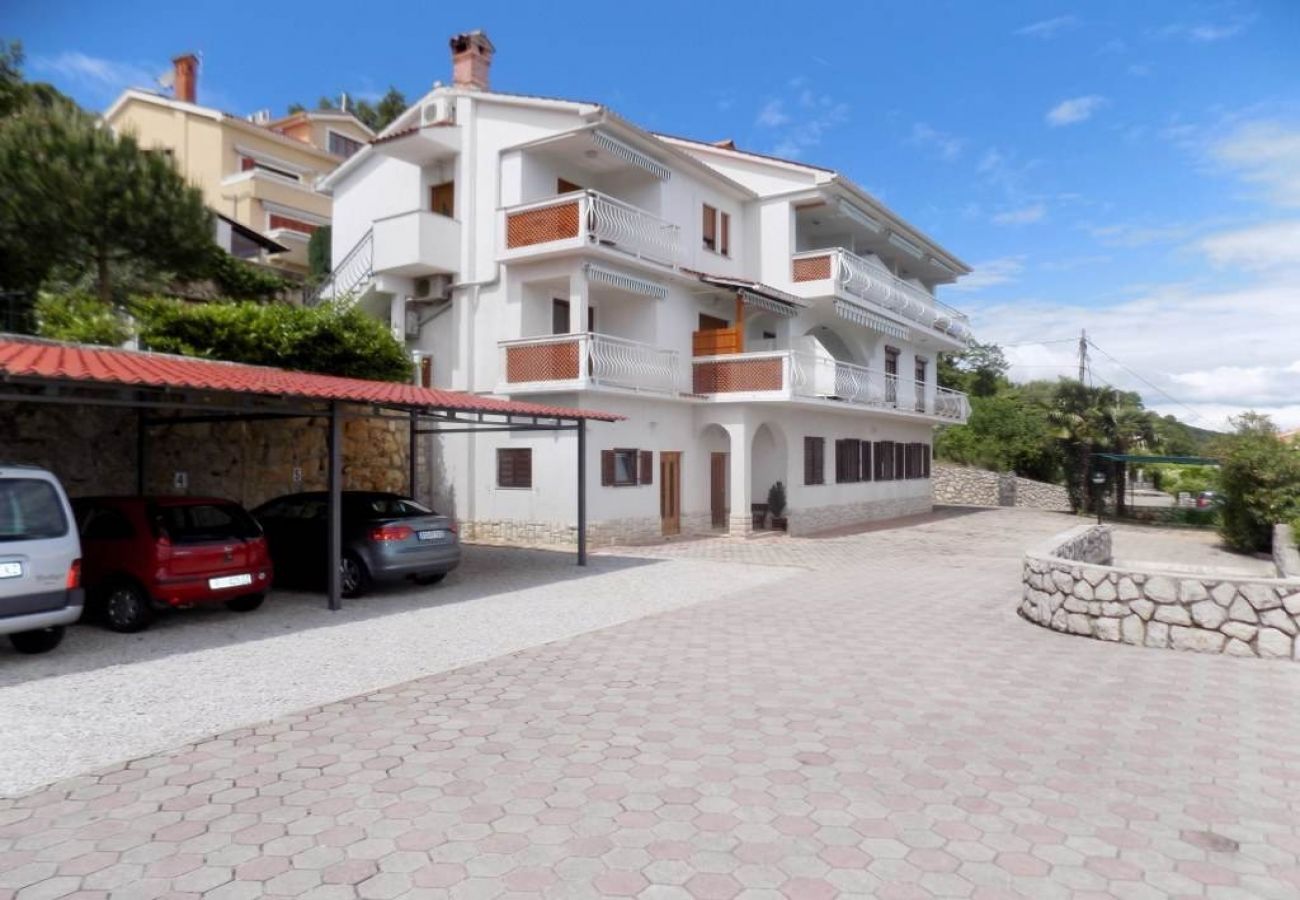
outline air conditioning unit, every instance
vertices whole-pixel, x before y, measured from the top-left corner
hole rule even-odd
[[[420,301],[437,301],[450,299],[451,276],[447,274],[438,274],[431,276],[415,279],[413,287],[413,299]]]
[[[271,113],[269,109],[262,109],[254,112],[247,118],[254,124],[265,126],[271,121]]]
[[[455,115],[454,99],[450,97],[438,97],[427,103],[421,109],[421,115],[420,126],[425,126],[437,123],[453,123]]]

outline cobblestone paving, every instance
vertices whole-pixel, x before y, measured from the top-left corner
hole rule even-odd
[[[1300,665],[1117,646],[1062,636],[1023,623],[1013,615],[1021,546],[1062,528],[1056,515],[1000,510],[827,539],[682,542],[654,552],[761,564],[801,559],[808,570],[756,589],[397,686],[72,779],[0,805],[0,898],[75,897],[472,897],[819,898],[846,895],[882,897],[1296,897],[1300,890]],[[733,566],[718,563],[719,594]]]

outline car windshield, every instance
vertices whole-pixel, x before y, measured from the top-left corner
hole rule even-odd
[[[50,482],[41,479],[19,478],[0,478],[0,541],[17,541],[55,538],[65,535],[68,530],[68,524],[58,492]]]
[[[156,513],[156,520],[163,536],[175,543],[194,543],[260,537],[261,529],[248,513],[235,504],[210,504],[160,505]]]
[[[366,495],[356,499],[351,505],[354,512],[368,519],[397,518],[429,515],[434,514],[432,510],[414,500],[393,495]]]

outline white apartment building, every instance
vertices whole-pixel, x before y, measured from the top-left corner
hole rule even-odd
[[[488,88],[492,43],[476,32],[452,38],[453,83],[430,92],[320,184],[333,198],[335,274],[324,293],[386,318],[420,361],[421,378],[436,386],[615,412],[625,421],[593,425],[588,437],[588,531],[592,541],[641,540],[684,532],[751,531],[774,482],[784,483],[792,534],[930,510],[930,446],[935,425],[966,420],[966,397],[936,386],[937,354],[961,349],[970,337],[966,317],[936,300],[934,289],[970,271],[966,265],[835,171],[713,144],[648,133],[596,103],[505,93]],[[573,434],[517,432],[472,435],[437,448],[423,477],[440,509],[458,517],[468,538],[571,543],[576,525]]]

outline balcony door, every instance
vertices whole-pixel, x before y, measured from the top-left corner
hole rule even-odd
[[[660,468],[661,533],[666,536],[680,534],[681,474],[681,451],[660,451]]]
[[[571,327],[571,306],[570,301],[556,298],[552,302],[552,334],[558,335],[570,333]],[[595,324],[595,316],[596,310],[594,306],[589,305],[587,317],[587,331],[594,333],[596,329]]]

